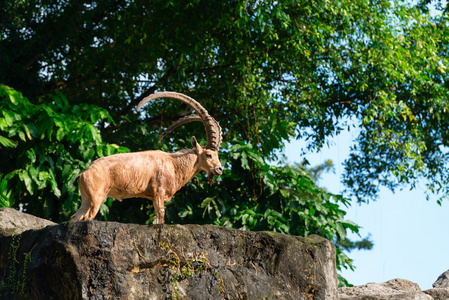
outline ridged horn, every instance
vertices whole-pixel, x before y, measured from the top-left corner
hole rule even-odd
[[[158,142],[160,143],[163,138],[176,128],[186,123],[194,121],[198,121],[202,122],[202,118],[197,115],[193,114],[182,117],[170,125],[165,131],[160,134],[160,137]]]
[[[182,125],[193,121],[197,121],[202,122],[202,121],[201,117],[195,114],[190,114],[192,115],[187,115],[179,119],[173,123],[163,132],[161,134],[158,142],[160,143],[163,138],[176,128]],[[219,140],[218,145],[221,145],[222,139],[222,130],[220,126],[216,120],[212,117],[212,118],[216,124],[219,130]]]
[[[180,93],[172,92],[158,92],[147,97],[140,101],[137,107],[137,112],[148,102],[155,99],[160,98],[170,98],[178,100],[190,106],[197,114],[203,123],[206,131],[207,139],[207,143],[206,148],[218,151],[220,147],[222,139],[222,135],[221,128],[218,123],[214,118],[210,116],[206,109],[199,103],[192,98],[186,95]],[[186,119],[181,122],[183,123],[176,124],[178,122],[184,118],[182,118],[174,123],[175,125],[169,132],[175,128],[187,122],[196,121],[196,119]]]

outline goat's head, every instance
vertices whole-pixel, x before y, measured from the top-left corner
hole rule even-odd
[[[223,168],[220,162],[218,155],[218,151],[217,151],[200,146],[195,137],[192,135],[191,142],[198,157],[198,161],[200,169],[208,172],[210,177],[211,174],[216,176],[220,176],[223,172]]]

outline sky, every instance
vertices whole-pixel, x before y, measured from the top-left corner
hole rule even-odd
[[[431,289],[432,285],[442,273],[449,269],[449,203],[444,201],[440,207],[436,202],[436,196],[427,202],[425,192],[425,185],[421,184],[418,188],[411,191],[407,189],[393,193],[389,189],[382,188],[377,201],[372,201],[368,204],[358,204],[353,200],[352,206],[346,209],[348,219],[363,227],[360,231],[362,238],[371,233],[371,239],[374,243],[373,250],[353,250],[347,255],[354,260],[355,271],[345,270],[340,274],[352,284],[361,285],[371,282],[381,283],[396,278],[406,279],[418,284],[422,290]],[[294,141],[288,144],[285,153],[290,163],[303,161],[304,156],[314,166],[322,163],[327,159],[331,159],[335,167],[335,173],[324,174],[318,184],[333,193],[340,193],[345,189],[341,181],[344,170],[343,163],[349,156],[349,148],[355,138],[355,133],[345,131],[330,140],[330,147],[325,147],[318,153],[309,153],[302,156],[301,149],[307,145],[305,141]],[[349,235],[349,238],[357,239],[357,235]]]

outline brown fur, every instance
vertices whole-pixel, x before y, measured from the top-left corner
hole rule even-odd
[[[93,220],[106,196],[120,200],[135,197],[140,197],[152,200],[155,208],[157,223],[160,224],[164,223],[164,203],[170,200],[177,191],[202,170],[209,172],[209,175],[221,175],[223,169],[218,157],[219,152],[199,146],[194,136],[192,142],[193,149],[184,149],[171,154],[157,150],[118,154],[98,159],[92,163],[90,167],[79,176],[79,187],[82,199],[81,208],[71,217],[71,221],[88,220]]]

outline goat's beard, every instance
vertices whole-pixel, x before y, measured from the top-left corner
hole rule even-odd
[[[208,181],[210,186],[211,186],[215,183],[214,176],[212,172],[209,172],[208,175]]]

